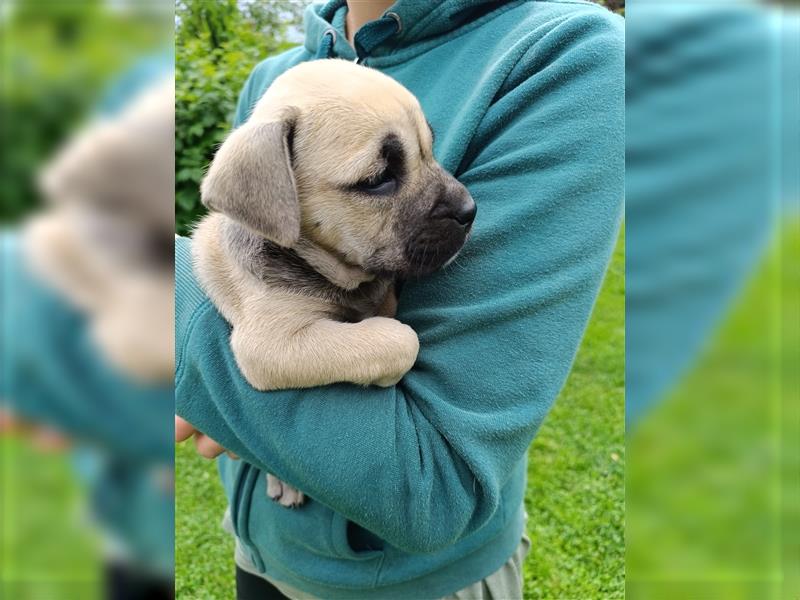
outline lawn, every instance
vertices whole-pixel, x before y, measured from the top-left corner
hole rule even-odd
[[[702,598],[706,600],[751,599],[800,599],[800,369],[800,220],[795,216],[786,219],[781,235],[776,235],[762,265],[742,290],[729,314],[689,374],[633,431],[628,441],[627,546],[628,598],[637,599]]]
[[[528,533],[533,543],[525,565],[525,599],[623,599],[625,588],[625,548],[624,531],[625,515],[624,334],[625,270],[623,233],[616,249],[571,373],[565,386],[529,450],[528,485],[526,505],[529,516]]]
[[[33,600],[68,599],[90,600],[100,597],[101,565],[99,555],[99,540],[88,523],[85,492],[74,478],[70,455],[39,450],[14,436],[2,436],[0,440],[0,599]]]
[[[617,247],[571,375],[530,450],[529,477],[526,505],[529,515],[528,532],[533,544],[525,566],[525,598],[623,598],[624,590],[624,233]],[[233,543],[220,527],[225,502],[215,463],[199,458],[190,443],[176,448],[176,592],[178,598],[233,599]]]

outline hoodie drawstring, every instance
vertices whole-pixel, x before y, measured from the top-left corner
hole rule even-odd
[[[320,59],[333,58],[333,50],[336,40],[336,30],[332,28],[328,28],[324,33],[319,45],[315,58]]]
[[[365,24],[357,33],[354,40],[354,44],[357,57],[355,62],[360,63],[377,47],[393,36],[399,34],[402,30],[402,22],[398,14],[394,12],[388,12],[379,19]],[[338,34],[334,28],[328,28],[324,32],[316,54],[317,59],[334,57],[334,48]]]

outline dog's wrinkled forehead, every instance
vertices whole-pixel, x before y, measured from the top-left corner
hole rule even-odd
[[[338,59],[302,63],[288,70],[274,81],[254,108],[252,119],[271,118],[275,109],[283,106],[290,105],[305,109],[317,109],[332,104],[379,107],[381,111],[393,112],[402,107],[412,107],[419,111],[419,106],[413,94],[396,81],[376,70]]]
[[[330,59],[300,64],[276,79],[255,107],[250,120],[257,121],[272,121],[282,117],[288,108],[295,112],[298,126],[293,139],[298,152],[311,151],[317,156],[337,156],[341,161],[332,175],[346,182],[363,173],[364,166],[380,154],[383,146],[391,139],[400,144],[409,159],[431,160],[432,134],[416,97],[399,83],[377,71],[342,60]]]

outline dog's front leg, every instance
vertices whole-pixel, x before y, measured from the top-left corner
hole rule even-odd
[[[412,329],[396,320],[383,317],[374,317],[355,323],[345,323],[327,319],[309,321],[290,329],[266,325],[254,321],[244,322],[234,326],[231,338],[231,346],[242,374],[253,387],[260,390],[269,390],[314,387],[340,382],[350,382],[363,385],[391,386],[397,383],[414,364],[419,348],[418,336]]]
[[[305,501],[305,496],[302,492],[280,480],[273,475],[267,474],[266,478],[267,484],[267,494],[271,499],[288,508],[295,508],[301,506]]]

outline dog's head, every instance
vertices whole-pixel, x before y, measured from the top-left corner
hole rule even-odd
[[[432,154],[433,134],[415,97],[400,84],[377,71],[340,60],[323,60],[298,65],[277,79],[256,106],[249,120],[230,135],[218,152],[201,187],[204,204],[231,217],[283,247],[293,247],[304,238],[337,256],[342,262],[373,274],[390,273],[414,275],[430,273],[454,258],[466,240],[476,214],[476,205],[464,186],[438,164]]]

